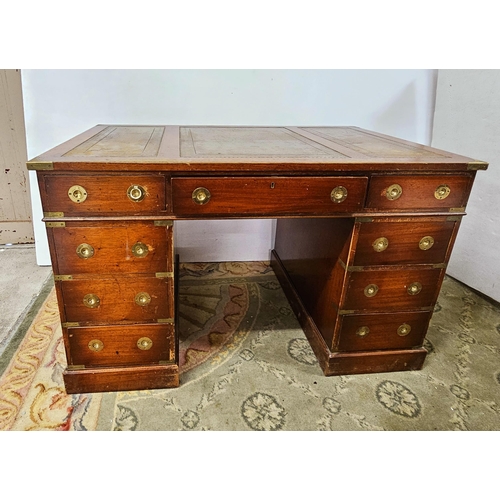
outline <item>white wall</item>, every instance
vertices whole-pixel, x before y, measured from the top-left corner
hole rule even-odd
[[[29,159],[99,123],[214,125],[353,125],[426,144],[430,144],[435,89],[436,71],[423,70],[22,70],[22,76]],[[267,260],[273,244],[273,220],[249,220],[234,222],[221,221],[199,222],[184,221],[176,223],[177,245],[188,250],[180,254],[183,260],[201,261],[214,260]],[[38,263],[45,266],[50,262],[35,177],[32,172],[31,181]]]
[[[488,170],[477,173],[467,208],[468,215],[463,220],[447,271],[450,275],[500,302],[500,168],[500,70],[439,70],[432,145],[438,148],[448,150],[491,163]]]

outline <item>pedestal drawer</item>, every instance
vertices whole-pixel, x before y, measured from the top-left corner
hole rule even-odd
[[[48,228],[49,235],[53,238],[55,252],[57,257],[57,274],[68,275],[83,273],[141,273],[172,272],[172,226],[157,226],[153,221],[143,222],[127,221],[125,222],[66,222],[64,227],[58,227]],[[167,221],[159,221],[163,224]]]
[[[44,212],[63,212],[63,216],[120,214],[135,215],[164,213],[166,209],[166,190],[165,176],[156,174],[140,175],[76,175],[41,175],[41,194]]]
[[[408,176],[386,175],[374,175],[370,181],[367,198],[366,207],[372,209],[388,211],[416,210],[423,211],[448,211],[454,208],[465,209],[473,179],[472,175],[420,175]]]
[[[217,177],[183,178],[172,178],[173,208],[175,215],[253,214],[258,215],[330,214],[356,212],[362,208],[366,191],[367,177]]]
[[[459,223],[455,221],[447,221],[445,217],[440,221],[421,221],[416,218],[402,222],[381,222],[375,221],[361,224],[354,261],[354,265],[360,266],[379,265],[412,264],[439,264],[445,262],[448,248],[455,226]]]
[[[175,362],[175,350],[174,325],[160,325],[106,326],[100,327],[79,327],[66,329],[69,346],[68,365],[102,366],[141,365],[153,363],[170,362]]]
[[[431,312],[405,312],[405,313],[341,316],[340,336],[335,349],[341,351],[361,351],[379,349],[394,349],[418,347],[422,345],[432,314]]]
[[[349,277],[347,291],[342,310],[370,310],[374,311],[409,310],[433,306],[435,302],[441,275],[442,269],[429,269],[427,270],[392,270],[352,272]]]
[[[61,286],[65,315],[68,322],[114,323],[123,321],[138,322],[146,322],[173,318],[174,314],[173,293],[173,278],[146,278],[142,277],[126,278],[118,276],[114,276],[107,279],[82,279],[60,282]]]

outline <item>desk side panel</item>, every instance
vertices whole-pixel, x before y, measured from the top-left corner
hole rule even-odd
[[[333,306],[338,302],[340,293],[342,289],[342,280],[339,280],[338,259],[342,251],[351,238],[353,231],[354,219],[278,219],[277,224],[275,250],[280,259],[308,312],[312,317],[328,346],[332,345],[334,327],[337,316],[337,309]]]

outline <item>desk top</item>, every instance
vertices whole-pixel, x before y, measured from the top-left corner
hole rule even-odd
[[[153,170],[190,173],[285,172],[294,174],[318,172],[412,170],[439,171],[453,171],[487,169],[488,163],[356,127],[262,127],[98,125],[29,161],[28,169],[35,170],[122,171],[138,171]]]

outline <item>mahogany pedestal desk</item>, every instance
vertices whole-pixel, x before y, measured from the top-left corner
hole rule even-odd
[[[487,163],[354,127],[204,127],[99,125],[28,162],[37,173],[51,256],[68,365],[63,377],[67,393],[167,388],[179,385],[178,346],[175,317],[177,280],[172,226],[178,219],[278,218],[271,263],[326,376],[421,369],[427,353],[423,343],[477,169],[487,169]]]

